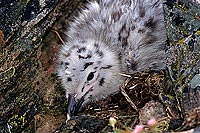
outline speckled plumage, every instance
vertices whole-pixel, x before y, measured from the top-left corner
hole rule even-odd
[[[137,71],[149,70],[151,69],[156,70],[165,69],[165,47],[166,33],[164,25],[164,19],[162,5],[162,0],[100,0],[97,2],[90,2],[74,21],[70,23],[69,28],[66,32],[67,36],[67,40],[59,52],[57,66],[57,72],[67,93],[74,96],[75,100],[79,100],[84,96],[83,106],[84,105],[89,102],[98,100],[106,97],[109,95],[119,91],[119,87],[125,79],[117,73],[133,73]]]

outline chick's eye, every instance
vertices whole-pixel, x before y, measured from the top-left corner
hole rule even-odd
[[[88,81],[92,80],[94,76],[94,72],[90,72],[87,78],[87,82]]]

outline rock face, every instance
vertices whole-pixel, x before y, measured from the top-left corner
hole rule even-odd
[[[167,60],[167,74],[165,78],[165,93],[168,98],[164,103],[171,109],[174,121],[170,124],[176,123],[175,120],[180,119],[179,124],[176,128],[179,127],[180,126],[179,130],[184,130],[192,125],[194,126],[199,124],[199,115],[198,111],[190,111],[193,110],[199,110],[200,104],[200,90],[198,85],[200,81],[199,75],[200,71],[200,29],[199,27],[200,23],[199,19],[200,13],[200,3],[197,1],[193,1],[181,0],[176,2],[174,1],[168,1],[164,4],[165,18],[168,40]],[[193,121],[188,122],[187,120],[192,120]],[[189,112],[189,115],[185,115]],[[188,116],[192,117],[189,119]],[[181,127],[182,123],[184,126]]]
[[[169,44],[167,54],[167,62],[168,74],[169,74],[166,78],[167,83],[165,87],[165,91],[180,98],[182,107],[185,111],[192,108],[199,107],[200,105],[199,85],[198,84],[199,80],[198,76],[200,72],[200,52],[199,54],[200,46],[200,31],[199,27],[200,23],[199,20],[200,12],[199,10],[200,4],[196,2],[182,0],[177,2],[167,1],[165,5],[164,4],[165,16],[166,26]],[[190,107],[186,109],[187,105],[192,106]],[[188,104],[188,102],[192,102],[192,104]],[[191,94],[188,95],[189,91]],[[173,92],[174,94],[170,93]]]
[[[38,118],[34,115],[42,110],[44,111],[49,104],[50,96],[49,98],[49,93],[53,93],[54,87],[56,84],[53,79],[55,79],[55,75],[51,73],[53,73],[55,55],[57,52],[58,46],[50,45],[46,45],[46,43],[41,43],[48,30],[50,29],[55,21],[61,14],[61,9],[65,8],[69,10],[73,10],[70,8],[76,8],[79,2],[77,1],[57,0],[53,1],[49,0],[45,0],[37,1],[39,0],[21,1],[11,1],[1,0],[0,3],[0,69],[0,132],[21,132],[29,125],[33,118]],[[29,128],[34,132],[35,128]],[[65,108],[61,106],[66,104],[64,104],[60,105],[60,108]],[[69,14],[73,12],[68,12]],[[52,106],[52,100],[51,103]]]

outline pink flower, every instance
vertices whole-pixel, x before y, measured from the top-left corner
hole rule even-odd
[[[136,126],[132,133],[140,133],[144,128],[144,126],[142,125],[136,125]]]
[[[153,119],[150,119],[147,123],[148,126],[154,126],[157,122],[155,118],[151,118]]]

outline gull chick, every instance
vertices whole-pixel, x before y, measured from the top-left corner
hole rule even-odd
[[[166,62],[165,51],[166,33],[164,23],[162,0],[99,0],[97,1],[89,2],[86,7],[80,13],[69,25],[68,29],[65,34],[67,35],[66,42],[61,48],[58,57],[56,69],[59,77],[62,81],[62,85],[66,90],[66,95],[68,99],[68,107],[67,112],[69,116],[75,115],[84,106],[91,102],[95,102],[119,91],[119,87],[124,82],[124,78],[118,74],[121,73],[134,73],[139,71],[158,70],[165,69]]]

